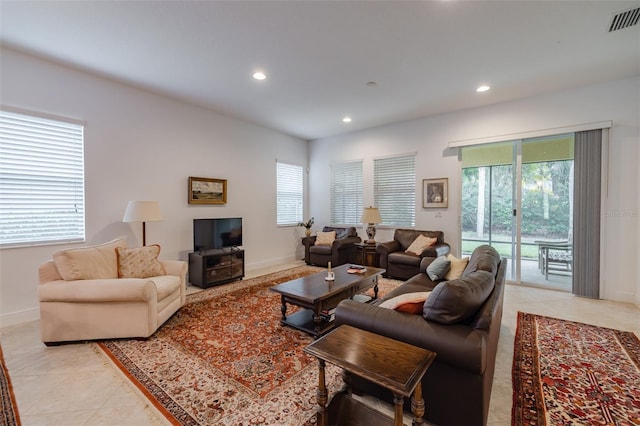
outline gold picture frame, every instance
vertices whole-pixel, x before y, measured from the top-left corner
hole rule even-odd
[[[423,208],[448,208],[448,178],[437,178],[435,179],[423,179]]]
[[[189,177],[188,186],[188,204],[226,204],[227,198],[227,179],[218,179],[195,177]]]

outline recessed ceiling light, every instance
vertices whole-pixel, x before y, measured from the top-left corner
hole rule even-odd
[[[257,80],[265,80],[266,78],[266,74],[262,72],[258,71],[253,74],[253,78]]]
[[[490,86],[486,85],[481,85],[475,90],[479,93],[485,92],[490,90],[491,88]]]
[[[347,116],[346,116],[341,120],[345,123],[350,123],[352,121],[351,117]]]

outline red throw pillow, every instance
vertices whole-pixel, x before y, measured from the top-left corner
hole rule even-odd
[[[379,307],[391,309],[402,312],[421,315],[424,303],[431,292],[425,292],[405,293],[385,301],[379,305]]]
[[[410,302],[399,305],[395,308],[396,311],[408,313],[413,314],[418,314],[422,315],[424,303],[424,301],[420,301],[422,302]]]

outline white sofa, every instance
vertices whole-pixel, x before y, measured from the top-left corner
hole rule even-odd
[[[54,252],[53,259],[40,266],[38,293],[40,304],[41,340],[48,345],[58,342],[119,338],[145,338],[151,335],[185,303],[187,263],[183,261],[162,261],[157,259],[160,249],[158,245],[129,249],[122,238],[102,245]]]

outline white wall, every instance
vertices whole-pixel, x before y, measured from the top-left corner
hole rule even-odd
[[[8,49],[2,49],[0,99],[1,105],[81,120],[85,123],[86,244],[58,245],[0,250],[0,324],[5,325],[38,318],[37,285],[37,266],[50,258],[52,252],[64,248],[104,242],[125,234],[130,246],[141,245],[141,223],[127,224],[120,222],[128,200],[158,200],[165,221],[147,223],[147,244],[158,243],[162,248],[160,258],[186,260],[192,248],[192,218],[243,216],[244,222],[244,244],[247,268],[251,269],[303,257],[299,239],[302,228],[276,226],[275,191],[275,159],[308,166],[308,142],[281,133],[229,118],[213,112],[46,61]],[[190,176],[228,179],[228,198],[225,206],[188,205],[187,200],[187,181]]]
[[[457,253],[458,218],[460,206],[459,167],[456,150],[446,148],[448,142],[524,132],[609,120],[614,121],[610,136],[608,196],[605,207],[603,253],[605,266],[602,298],[621,301],[640,301],[640,280],[638,276],[639,195],[638,191],[639,177],[637,164],[639,156],[640,98],[640,77],[636,77],[496,105],[425,118],[314,141],[310,144],[310,211],[319,225],[329,223],[329,198],[330,162],[364,159],[364,205],[373,204],[372,173],[372,158],[388,155],[417,152],[416,170],[417,190],[416,229],[444,230],[446,240],[451,243],[453,252]],[[449,177],[449,208],[442,210],[422,209],[421,179]],[[379,229],[375,240],[384,241],[392,238],[393,229]],[[360,235],[364,237],[364,230],[359,228]]]

